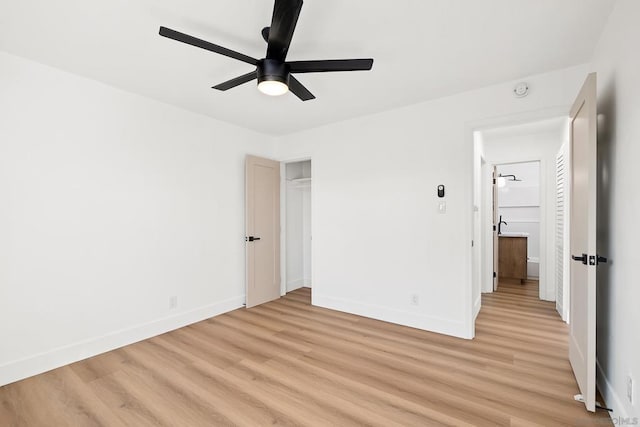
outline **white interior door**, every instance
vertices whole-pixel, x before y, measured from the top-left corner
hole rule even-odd
[[[246,307],[249,308],[275,299],[280,298],[280,162],[253,156],[246,156],[246,255],[247,262]]]
[[[596,248],[596,179],[597,168],[596,123],[596,76],[594,72],[588,76],[570,112],[571,185],[570,196],[571,201],[570,218],[570,252],[572,257],[570,275],[570,317],[569,358],[586,407],[590,411],[595,411],[596,370],[596,270],[598,259]]]

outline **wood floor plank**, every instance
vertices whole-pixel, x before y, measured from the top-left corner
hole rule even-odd
[[[351,425],[390,426],[568,426],[588,424],[611,425],[607,413],[590,414],[571,397],[579,392],[567,358],[568,329],[557,314],[553,303],[538,300],[538,282],[501,281],[497,292],[482,296],[482,309],[476,322],[476,339],[464,340],[318,307],[311,306],[311,289],[301,288],[276,301],[249,309],[241,309],[0,388],[0,426],[178,426],[255,426],[266,425],[299,426]]]

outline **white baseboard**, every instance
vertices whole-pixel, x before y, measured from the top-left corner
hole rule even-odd
[[[469,339],[473,338],[463,322],[457,322],[447,319],[394,309],[347,300],[318,294],[314,292],[313,299],[313,305],[388,322],[452,336],[462,338]]]
[[[22,359],[0,365],[0,386],[4,385],[66,365],[165,333],[242,307],[245,302],[245,296],[243,295],[203,307],[180,313],[128,328],[65,346],[60,347]]]
[[[598,361],[596,361],[597,377],[597,385],[599,390],[602,395],[605,402],[601,402],[609,408],[613,409],[613,411],[609,413],[611,418],[617,426],[617,421],[622,418],[625,419],[629,416],[623,400],[618,396]]]
[[[475,299],[474,306],[473,316],[474,322],[477,317],[480,311],[481,307],[481,296],[480,294],[476,300]]]

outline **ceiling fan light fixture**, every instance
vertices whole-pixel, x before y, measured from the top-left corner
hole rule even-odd
[[[289,91],[289,71],[286,65],[281,61],[270,59],[266,59],[259,61],[257,68],[258,89],[263,93],[270,96],[281,96]]]
[[[288,86],[283,82],[276,80],[263,80],[258,83],[258,89],[264,94],[271,96],[280,96],[286,94],[289,90]]]

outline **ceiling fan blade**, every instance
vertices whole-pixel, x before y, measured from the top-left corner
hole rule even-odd
[[[323,60],[297,61],[287,62],[291,73],[306,73],[329,72],[352,71],[364,71],[371,70],[373,63],[373,59],[348,59],[344,60]]]
[[[303,85],[296,79],[292,76],[289,76],[289,90],[293,93],[299,98],[303,101],[307,101],[310,100],[315,99],[315,96]]]
[[[271,25],[269,30],[269,34],[267,52],[267,59],[276,59],[283,62],[285,61],[303,2],[302,0],[275,0]]]
[[[217,85],[211,88],[223,91],[225,91],[240,85],[248,82],[257,78],[257,73],[258,72],[254,71],[235,78],[222,83]]]
[[[197,38],[183,33],[161,26],[159,32],[160,35],[168,38],[188,44],[229,57],[257,66],[258,60],[248,56]]]

